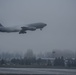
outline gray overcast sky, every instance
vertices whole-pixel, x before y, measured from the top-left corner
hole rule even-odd
[[[12,26],[19,25],[28,24],[36,22],[42,22],[47,23],[47,27],[45,27],[42,31],[38,30],[31,32],[33,31],[28,31],[27,34],[23,34],[19,35],[18,33],[0,33],[0,50],[2,51],[19,52],[17,51],[21,52],[25,52],[28,49],[32,49],[36,52],[50,51],[54,49],[63,49],[61,50],[67,49],[76,50],[76,0],[0,0],[0,22],[5,26]]]

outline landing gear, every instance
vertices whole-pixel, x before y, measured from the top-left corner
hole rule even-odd
[[[42,31],[42,28],[39,29]]]
[[[24,34],[28,32],[26,32],[19,32],[19,34]]]

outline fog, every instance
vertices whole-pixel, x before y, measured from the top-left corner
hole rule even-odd
[[[15,52],[24,53],[27,49],[31,49],[35,52],[37,53],[40,52],[52,51],[53,49],[66,50],[71,50],[75,51],[76,49],[76,0],[0,0],[0,23],[1,23],[5,26],[14,26],[33,23],[39,22],[43,22],[47,24],[47,25],[42,31],[38,30],[34,31],[28,31],[27,34],[11,33],[0,33],[0,51],[3,52]]]

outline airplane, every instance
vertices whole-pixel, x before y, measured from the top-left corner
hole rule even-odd
[[[26,32],[27,30],[32,31],[36,31],[34,30],[38,29],[42,30],[46,25],[47,27],[47,24],[40,22],[38,23],[34,23],[25,25],[17,28],[18,27],[4,27],[0,22],[0,32],[6,32],[10,33],[11,32],[19,32],[19,34],[23,34],[28,32]]]

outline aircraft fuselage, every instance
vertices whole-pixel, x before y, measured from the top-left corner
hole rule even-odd
[[[37,29],[43,30],[42,29],[47,25],[44,23],[31,23],[33,24],[29,24],[19,27],[21,28],[17,27],[19,28],[15,27],[5,27],[1,25],[0,26],[0,32],[19,32],[19,34],[26,33],[27,30],[34,31]]]

